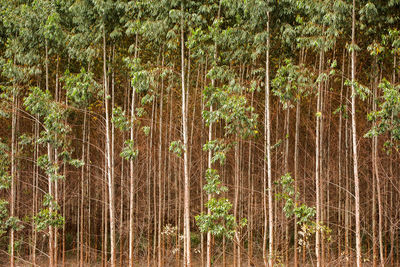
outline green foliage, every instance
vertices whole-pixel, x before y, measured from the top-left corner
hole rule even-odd
[[[225,198],[221,198],[217,199],[216,198],[212,198],[206,203],[206,207],[210,210],[210,214],[206,214],[204,213],[196,216],[196,222],[201,232],[209,232],[213,235],[218,236],[226,236],[229,240],[233,238],[238,226],[234,217],[234,216],[229,213],[232,207],[232,205],[229,200]]]
[[[349,118],[348,110],[348,106],[346,105],[341,105],[332,113],[335,115],[339,113],[342,113],[343,118]]]
[[[227,187],[222,185],[222,183],[219,178],[219,174],[218,174],[217,170],[213,169],[207,169],[206,172],[206,177],[207,183],[208,184],[204,185],[203,190],[208,194],[214,194],[218,195],[222,193],[223,192],[227,192],[228,190],[228,188]]]
[[[143,125],[142,130],[146,137],[147,136],[148,136],[150,132],[151,128],[148,126],[144,126]]]
[[[49,91],[44,91],[37,87],[34,87],[30,88],[30,93],[24,100],[24,105],[28,111],[36,115],[41,116],[47,116],[50,112],[49,106],[51,101],[52,97]]]
[[[36,216],[34,216],[34,220],[36,225],[36,228],[41,231],[49,227],[50,226],[58,228],[62,227],[64,225],[65,221],[64,217],[59,214],[60,208],[59,206],[52,196],[48,194],[47,193],[44,197],[43,204],[44,208],[40,210]]]
[[[391,84],[390,82],[383,78],[383,81],[379,84],[379,88],[383,90],[383,95],[379,104],[379,111],[368,113],[368,120],[376,122],[373,126],[365,135],[365,137],[371,137],[381,135],[388,133],[390,134],[390,139],[385,142],[384,146],[389,153],[392,147],[399,148],[400,134],[400,119],[399,115],[400,111],[400,86]]]
[[[354,85],[355,90],[355,94],[359,96],[362,101],[366,100],[368,95],[370,95],[371,92],[369,88],[360,84],[356,81],[352,81],[348,79],[345,81],[345,85],[350,86]]]
[[[23,229],[23,226],[21,222],[18,218],[11,216],[9,216],[8,207],[7,207],[9,203],[6,201],[2,199],[0,199],[0,237],[7,233],[8,230],[12,229],[16,231],[19,231]]]
[[[234,83],[230,85],[225,85],[220,88],[207,87],[204,92],[204,96],[206,100],[205,107],[215,106],[215,110],[211,111],[207,110],[203,110],[203,117],[207,125],[223,120],[224,122],[225,136],[237,134],[242,137],[246,138],[254,136],[258,133],[257,128],[257,114],[254,113],[253,107],[247,105],[247,98],[242,94],[246,89]]]
[[[225,164],[226,159],[226,155],[231,148],[233,146],[230,144],[226,144],[223,139],[217,139],[213,140],[207,141],[207,143],[203,145],[203,150],[206,151],[211,150],[212,154],[211,163],[220,162],[218,163],[222,165]]]
[[[132,127],[130,122],[126,116],[125,111],[123,111],[121,107],[117,107],[113,109],[113,112],[112,121],[115,125],[118,128],[122,131],[126,131],[130,129]]]
[[[326,236],[327,241],[331,240],[330,239],[331,229],[320,222],[315,222],[316,208],[314,207],[310,207],[305,204],[299,204],[299,193],[295,194],[294,180],[289,173],[283,175],[280,180],[275,183],[280,185],[281,192],[276,194],[278,200],[283,200],[284,202],[283,212],[284,212],[286,217],[289,218],[295,216],[297,220],[297,224],[301,225],[299,233],[300,237],[299,241],[299,245],[305,246],[309,244],[309,238],[318,231],[322,233]]]
[[[83,68],[81,68],[80,72],[76,74],[70,73],[68,69],[66,71],[61,79],[62,82],[64,82],[64,87],[66,90],[67,97],[70,101],[72,105],[76,106],[81,108],[89,106],[90,100],[95,96],[100,97],[104,94],[100,89],[100,85],[95,81],[93,77],[93,73],[88,72]]]
[[[182,157],[182,152],[183,154],[184,147],[183,143],[179,140],[177,141],[173,141],[171,142],[169,147],[169,151],[175,154],[179,157]]]
[[[10,169],[10,164],[9,153],[10,153],[8,145],[2,142],[1,137],[0,140],[0,190],[3,189],[7,189],[10,187],[12,176],[11,178],[9,167]]]
[[[283,105],[284,109],[293,107],[292,103],[298,101],[301,97],[307,93],[307,89],[313,88],[313,84],[314,86],[312,73],[304,66],[294,65],[290,59],[285,59],[285,64],[277,70],[275,78],[272,81],[273,93],[279,97],[280,101]]]
[[[278,182],[282,189],[281,193],[277,194],[278,199],[285,201],[283,210],[286,217],[296,216],[298,224],[310,224],[315,215],[316,211],[314,207],[309,207],[304,204],[299,205],[298,203],[299,197],[299,193],[295,194],[295,189],[293,183],[293,179],[289,173],[287,173],[280,178],[282,179]]]
[[[147,71],[141,63],[140,59],[135,59],[125,58],[125,63],[129,69],[130,70],[131,82],[131,86],[138,92],[145,92],[143,93],[149,92],[154,82],[154,77],[151,72]],[[143,105],[152,101],[153,101],[153,97],[152,95],[146,94],[146,96],[142,99],[142,103]]]
[[[134,160],[138,155],[138,149],[135,148],[134,141],[132,140],[126,140],[124,143],[124,147],[121,153],[120,154],[121,157],[127,160]]]
[[[83,161],[81,160],[76,159],[72,159],[67,162],[72,166],[76,167],[74,168],[79,168],[85,165]]]
[[[37,163],[38,166],[45,171],[45,172],[49,177],[52,181],[54,181],[64,179],[64,176],[59,174],[59,166],[57,162],[52,162],[49,160],[47,155],[43,155],[38,158]]]

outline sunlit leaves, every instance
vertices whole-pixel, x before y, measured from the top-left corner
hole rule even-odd
[[[394,143],[400,141],[400,116],[399,118],[400,110],[400,86],[391,84],[390,82],[385,79],[379,84],[379,88],[383,91],[383,95],[380,102],[378,111],[369,113],[368,115],[368,119],[377,123],[367,132],[368,133],[364,136],[369,137],[376,136],[385,134],[386,133],[390,133],[391,139],[386,141],[385,145],[389,152],[391,147],[393,147]]]
[[[204,91],[204,93],[206,100],[206,107],[213,105],[217,106],[213,111],[203,110],[203,117],[207,124],[214,123],[220,121],[224,121],[225,136],[236,134],[238,134],[242,137],[247,138],[256,135],[257,114],[253,113],[253,107],[248,106],[246,97],[239,93],[243,92],[243,88],[235,84],[232,86],[224,86],[221,88],[212,88],[210,87]]]
[[[125,111],[123,111],[121,107],[117,107],[115,108],[114,108],[112,112],[113,112],[112,121],[116,127],[122,131],[126,131],[130,129],[132,127],[130,122],[126,116]]]
[[[217,170],[213,169],[207,169],[206,172],[206,177],[207,183],[203,188],[204,191],[208,194],[214,194],[218,195],[222,193],[223,192],[227,192],[228,190],[228,188],[227,187],[222,185],[222,183],[219,178],[221,178],[220,177]]]
[[[135,145],[133,140],[126,140],[124,143],[124,147],[121,153],[120,154],[121,157],[127,160],[133,160],[138,156],[138,152],[139,153],[137,148],[135,148]]]
[[[173,141],[171,142],[169,147],[169,151],[175,154],[179,157],[181,157],[183,153],[184,147],[183,142],[182,144],[181,140],[177,140],[179,141]]]
[[[356,81],[346,80],[345,83],[345,85],[350,86],[354,86],[355,90],[355,94],[360,97],[360,99],[364,101],[371,92],[369,88],[361,84]]]
[[[23,229],[23,226],[21,222],[18,218],[11,216],[9,216],[8,207],[8,202],[2,199],[0,199],[0,237],[7,233],[8,230],[13,229],[14,231],[18,231]]]
[[[95,81],[93,77],[93,73],[89,73],[84,69],[82,68],[79,73],[75,74],[71,73],[67,70],[61,80],[65,83],[64,87],[67,92],[67,97],[73,105],[81,108],[89,106],[90,101],[95,95],[99,96],[103,95],[100,89],[100,85]]]
[[[34,216],[34,220],[36,225],[37,230],[43,230],[49,227],[50,226],[54,227],[59,228],[63,226],[65,222],[65,218],[59,213],[60,209],[59,205],[57,203],[51,195],[47,194],[46,193],[44,197],[43,204],[44,208],[40,210],[36,216]]]
[[[224,236],[231,240],[234,236],[235,232],[237,228],[237,224],[234,216],[229,213],[232,207],[232,205],[228,199],[224,198],[217,199],[213,198],[206,203],[206,207],[210,210],[210,214],[206,214],[204,213],[196,216],[196,222],[201,232],[209,232],[213,235],[218,236]]]
[[[297,102],[303,95],[307,93],[307,89],[312,88],[313,84],[313,76],[311,72],[303,66],[295,65],[291,62],[293,61],[287,59],[285,61],[285,65],[281,66],[278,70],[275,77],[272,81],[273,91],[274,94],[279,97],[280,101],[283,105],[284,109],[291,108],[293,103]]]

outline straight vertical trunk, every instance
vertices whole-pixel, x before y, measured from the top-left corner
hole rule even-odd
[[[299,168],[298,164],[299,158],[298,160],[299,148],[299,142],[300,120],[300,115],[301,101],[300,96],[297,100],[296,107],[296,120],[295,125],[296,129],[295,136],[295,142],[294,163],[294,171],[295,177],[294,181],[295,191],[295,197],[297,196],[298,188],[299,172],[298,168]],[[298,241],[297,226],[297,218],[295,215],[294,228],[294,266],[297,267],[298,263],[298,256],[297,245]]]
[[[134,243],[134,195],[135,191],[134,184],[134,163],[132,158],[129,163],[130,165],[130,179],[129,202],[129,256],[128,260],[129,262],[129,267],[133,267],[134,263],[134,257],[133,253]],[[133,141],[134,139],[134,130],[133,126],[135,115],[135,102],[136,88],[132,88],[131,111],[131,116],[130,120],[131,124],[130,135],[130,140]],[[136,33],[135,42],[135,51],[134,58],[137,59],[137,52],[138,36]]]
[[[343,115],[342,111],[344,78],[345,64],[345,50],[343,51],[342,64],[341,89],[340,94],[340,107],[339,118],[338,141],[338,186],[339,184],[338,193],[338,221],[339,225],[342,225],[342,190],[342,160],[341,156],[342,150],[342,133]],[[338,227],[338,255],[341,255],[341,249],[342,231],[341,227]]]
[[[383,267],[385,258],[384,259],[383,242],[383,235],[382,231],[383,223],[383,208],[382,204],[381,185],[381,181],[379,173],[378,162],[379,157],[378,154],[378,137],[374,135],[373,140],[373,166],[374,176],[376,187],[378,206],[378,232],[379,248],[380,266]],[[373,111],[376,111],[377,108],[376,103],[378,95],[377,82],[376,80],[374,88],[373,107]]]
[[[109,209],[110,229],[110,235],[111,263],[110,267],[115,267],[116,265],[115,237],[115,221],[114,198],[114,189],[112,175],[112,165],[111,136],[110,129],[109,106],[109,100],[108,102],[109,95],[109,91],[107,78],[106,47],[106,41],[105,30],[103,30],[103,72],[104,78],[105,100],[105,110],[106,144],[106,165],[107,163],[106,171],[108,186],[108,192],[109,200],[108,205]]]
[[[264,216],[264,225],[263,248],[263,252],[264,266],[273,267],[273,203],[272,198],[273,200],[272,183],[271,163],[270,142],[270,134],[271,130],[270,117],[270,104],[269,100],[270,96],[270,80],[269,65],[270,55],[269,57],[270,39],[269,27],[270,19],[270,14],[271,13],[267,12],[267,30],[268,34],[267,38],[266,65],[265,92],[265,116],[264,121],[265,125],[264,136],[264,155],[263,190]],[[268,256],[266,248],[267,245],[267,226],[268,224],[269,239],[268,241],[269,245]],[[267,191],[268,193],[268,214],[267,211]]]
[[[185,261],[186,267],[191,267],[191,259],[190,220],[190,185],[188,169],[188,144],[187,121],[187,110],[186,112],[187,104],[186,100],[185,77],[185,57],[184,50],[185,46],[184,37],[184,17],[183,19],[184,5],[182,0],[181,7],[182,16],[181,21],[181,72],[182,106],[182,128],[183,146],[184,168],[184,232],[184,243]]]
[[[83,165],[81,168],[81,189],[80,210],[80,236],[79,241],[80,239],[79,258],[79,266],[82,267],[84,266],[83,259],[83,232],[84,218],[83,220],[84,214],[84,210],[83,212],[84,204],[84,178],[85,168]],[[85,107],[84,114],[84,121],[82,137],[82,153],[81,158],[82,156],[82,162],[85,162],[85,153],[86,129],[87,113]]]
[[[239,138],[236,134],[236,139],[235,150],[234,155],[235,153],[234,178],[234,188],[235,192],[234,203],[234,216],[237,221],[239,217],[238,212],[239,194],[240,166],[240,155],[239,157],[240,149],[240,145]],[[240,243],[240,239],[238,231],[235,231],[235,237],[234,235],[235,240],[234,245],[234,262],[233,266],[235,267],[241,265],[241,254]]]
[[[316,201],[316,221],[319,225],[321,217],[320,196],[320,165],[319,167],[320,161],[320,132],[321,108],[321,103],[322,85],[319,81],[318,88],[317,103],[316,126],[316,136],[315,163],[316,161],[315,168],[315,179]],[[316,235],[315,242],[315,252],[317,260],[317,267],[321,267],[320,248],[320,232],[318,229],[315,234]],[[322,49],[320,53],[319,66],[319,75],[322,71],[322,62],[323,54]]]
[[[158,202],[159,207],[158,208],[158,220],[159,218],[158,225],[158,265],[159,267],[163,266],[162,247],[162,237],[161,233],[162,229],[162,183],[163,178],[162,171],[163,166],[162,163],[162,149],[163,133],[162,129],[163,129],[162,125],[163,121],[163,101],[164,79],[162,76],[161,87],[160,105],[159,116],[159,144],[158,159],[159,163],[158,170],[159,171],[158,176],[158,193],[159,197]],[[164,55],[162,55],[162,70],[164,66]]]
[[[355,0],[353,0],[352,21],[352,39],[351,62],[351,79],[352,83],[351,88],[352,92],[351,101],[352,113],[351,111],[352,121],[352,133],[353,155],[353,163],[354,179],[355,201],[355,211],[356,233],[356,249],[357,267],[361,267],[362,264],[361,259],[361,240],[360,217],[360,204],[359,187],[358,164],[357,142],[356,125],[356,93],[354,84],[355,82],[355,20]]]
[[[17,106],[16,108],[17,102],[16,89],[14,86],[12,94],[12,126],[11,149],[11,188],[10,211],[10,216],[13,217],[15,216],[16,186],[16,145],[17,147],[16,140],[16,133],[17,111]],[[10,233],[10,267],[14,267],[15,262],[14,247],[15,232],[13,228],[11,228]]]

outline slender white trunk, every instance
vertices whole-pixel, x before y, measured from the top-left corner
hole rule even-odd
[[[158,195],[158,220],[158,257],[158,266],[161,267],[163,266],[162,247],[162,233],[161,235],[162,227],[162,182],[163,178],[162,171],[163,166],[162,161],[162,145],[163,137],[162,139],[163,133],[162,128],[163,122],[163,97],[164,83],[164,79],[162,76],[161,85],[160,105],[159,116],[159,144],[158,159],[159,163],[158,170],[158,190],[159,188]],[[164,66],[164,55],[162,55],[162,70]]]
[[[321,219],[320,194],[320,165],[319,167],[320,161],[320,122],[322,114],[321,113],[321,102],[322,86],[320,81],[318,87],[317,103],[316,126],[316,138],[315,142],[316,142],[315,170],[316,175],[315,179],[316,201],[316,221],[318,225]],[[320,251],[319,253],[320,247],[320,233],[318,229],[315,234],[316,234],[315,243],[315,250],[317,261],[317,267],[321,267]],[[319,75],[322,71],[322,60],[323,54],[322,49],[320,53],[319,66]]]
[[[356,249],[357,263],[357,267],[361,267],[362,263],[361,260],[361,240],[360,217],[360,204],[359,187],[358,164],[357,142],[356,125],[356,94],[354,85],[355,81],[355,19],[355,0],[353,0],[352,23],[352,39],[351,62],[351,79],[352,83],[351,88],[352,92],[351,101],[352,113],[351,111],[352,121],[352,133],[353,155],[353,163],[354,179],[355,201],[355,209],[356,231]]]
[[[111,159],[112,161],[111,140],[109,110],[109,100],[108,102],[109,95],[109,91],[107,78],[106,47],[106,41],[105,30],[103,30],[103,72],[104,78],[105,100],[104,98],[105,104],[105,116],[106,116],[105,120],[106,126],[105,124],[106,130],[106,162],[107,166],[106,168],[107,172],[108,188],[109,203],[108,204],[109,208],[110,228],[110,238],[111,260],[111,267],[115,267],[116,262],[115,253],[115,222],[114,199],[114,192],[112,174],[112,167]]]
[[[270,42],[270,35],[269,31],[270,29],[269,25],[270,21],[270,14],[268,11],[267,16],[267,30],[268,34],[267,38],[266,65],[265,92],[265,116],[264,121],[265,125],[264,138],[264,158],[263,192],[264,214],[264,226],[263,247],[263,251],[264,265],[271,267],[273,266],[273,220],[274,222],[273,213],[273,198],[272,181],[271,164],[270,141],[271,128],[270,117],[270,83],[269,62],[270,58],[269,54]],[[268,244],[269,242],[269,247],[268,256],[267,253],[266,247],[267,245],[267,227],[268,226],[269,237]],[[267,191],[268,193],[268,214],[267,211]]]
[[[300,96],[297,101],[296,108],[296,119],[295,126],[296,130],[295,135],[295,142],[294,163],[294,177],[295,195],[295,199],[297,196],[298,188],[299,172],[298,156],[299,154],[299,139],[300,123],[301,101]],[[295,215],[294,228],[294,266],[297,267],[298,263],[298,257],[297,244],[298,240],[297,227],[297,218]],[[297,198],[296,201],[297,203]]]
[[[11,189],[10,212],[11,217],[15,216],[16,186],[16,161],[15,157],[16,153],[16,130],[17,112],[17,108],[16,106],[17,102],[16,89],[14,86],[12,96],[12,122],[11,153]],[[10,267],[14,267],[15,262],[14,247],[15,232],[13,228],[11,228],[10,233],[10,260]]]
[[[129,267],[133,267],[133,260],[134,254],[133,256],[134,240],[134,185],[134,163],[132,158],[130,161],[130,191],[129,204],[130,202],[129,211]],[[136,88],[132,88],[131,111],[131,119],[130,140],[133,141],[134,139],[134,131],[133,126],[135,114],[135,102]],[[138,37],[136,34],[135,43],[135,53],[134,57],[136,60],[137,56],[137,51]]]
[[[185,79],[185,59],[184,48],[185,44],[184,39],[184,21],[183,17],[184,7],[182,1],[181,8],[182,15],[181,22],[181,69],[182,109],[182,128],[183,146],[184,168],[184,232],[184,241],[185,261],[186,267],[190,267],[191,265],[190,223],[190,183],[188,169],[188,144],[187,121],[187,110],[186,112],[187,104],[186,98]]]

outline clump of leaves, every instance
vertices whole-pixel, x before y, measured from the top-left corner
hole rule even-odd
[[[127,160],[134,160],[138,155],[138,149],[135,148],[134,141],[132,140],[126,140],[124,143],[125,145],[120,155],[123,158]]]
[[[40,210],[36,216],[34,216],[34,220],[36,225],[37,230],[43,230],[49,227],[50,226],[58,228],[62,227],[64,225],[65,221],[64,217],[59,213],[60,208],[58,204],[53,198],[51,195],[47,194],[44,197],[43,204],[44,208]]]
[[[169,151],[175,154],[179,157],[182,157],[182,152],[183,154],[184,147],[183,143],[179,140],[177,141],[172,141],[170,144]]]
[[[384,146],[388,153],[390,152],[393,147],[397,150],[399,149],[400,133],[400,86],[391,84],[390,82],[383,78],[383,81],[379,84],[379,88],[383,90],[383,95],[379,104],[379,110],[372,112],[368,114],[368,120],[376,122],[373,126],[365,135],[365,137],[371,137],[381,135],[388,133],[390,134],[390,139],[385,141]]]
[[[286,217],[289,218],[295,216],[300,227],[300,231],[298,233],[300,237],[298,243],[302,246],[308,246],[309,242],[309,238],[318,231],[319,232],[325,235],[327,241],[329,242],[330,240],[331,229],[320,222],[315,221],[316,209],[315,207],[310,207],[304,203],[299,203],[299,193],[295,189],[294,185],[294,181],[290,174],[291,173],[287,173],[282,176],[280,180],[275,183],[280,185],[281,192],[276,194],[277,199],[284,201],[284,206],[283,211]]]
[[[113,112],[112,121],[115,125],[116,127],[122,131],[126,131],[130,129],[131,128],[131,124],[128,119],[125,113],[125,111],[123,111],[121,107],[117,107],[115,108],[114,108],[112,112]]]
[[[210,213],[203,213],[196,216],[196,222],[202,233],[209,232],[213,235],[218,236],[226,236],[229,240],[233,238],[235,233],[240,227],[244,227],[247,223],[247,219],[243,218],[238,225],[235,218],[230,212],[232,205],[228,199],[223,197],[217,198],[212,196],[205,205],[209,212]],[[217,171],[213,169],[208,169],[206,173],[206,177],[207,183],[203,188],[206,193],[214,195],[219,195],[224,192],[229,191],[227,187],[222,185]]]
[[[93,77],[93,73],[89,72],[82,68],[79,73],[75,74],[71,73],[67,70],[64,75],[61,79],[65,84],[65,88],[67,93],[67,98],[72,102],[70,103],[78,107],[87,107],[92,99],[95,95],[102,96],[103,92],[100,90],[101,86],[95,81]]]

